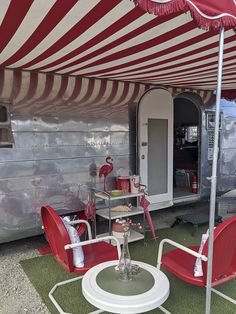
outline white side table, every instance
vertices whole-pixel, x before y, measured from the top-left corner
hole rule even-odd
[[[118,279],[119,275],[115,268],[119,261],[110,261],[108,262],[102,263],[90,269],[84,276],[82,280],[82,292],[87,301],[96,307],[102,310],[114,313],[142,313],[159,307],[166,313],[170,313],[160,306],[168,299],[170,286],[169,281],[165,274],[152,265],[137,261],[132,261],[133,264],[139,265],[140,271],[138,274],[133,276],[133,280],[129,282],[123,282]]]

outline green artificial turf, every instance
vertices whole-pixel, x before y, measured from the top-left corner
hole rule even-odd
[[[35,288],[52,314],[58,313],[56,309],[48,297],[49,290],[58,282],[75,277],[73,274],[69,274],[57,264],[52,255],[48,255],[21,261],[21,265]],[[158,233],[158,241],[148,240],[145,246],[142,241],[129,244],[131,256],[133,260],[139,260],[156,266],[157,252],[158,244],[163,238],[168,238],[187,246],[192,245],[198,245],[201,238],[201,234],[206,231],[206,226],[200,227],[195,236],[192,236],[192,227],[186,223],[175,227],[161,230]],[[203,287],[197,287],[182,281],[176,278],[166,271],[164,271],[170,280],[170,296],[163,306],[173,314],[197,314],[204,313],[205,307],[205,297],[206,289]],[[84,314],[96,309],[84,299],[81,290],[81,281],[77,281],[58,288],[54,294],[55,298],[58,300],[64,311],[75,314]],[[236,306],[220,297],[212,293],[212,299],[211,314],[231,314],[236,313]],[[236,282],[232,281],[221,285],[218,289],[234,299],[236,293]],[[163,313],[158,308],[147,313]],[[165,250],[171,250],[170,246],[167,244]]]

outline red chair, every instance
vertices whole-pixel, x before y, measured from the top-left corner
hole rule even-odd
[[[77,220],[69,222],[70,225],[75,225],[82,224],[86,226],[88,231],[88,240],[72,244],[66,228],[61,218],[52,207],[48,205],[44,205],[41,209],[41,213],[43,225],[43,228],[50,246],[53,255],[56,260],[66,271],[75,273],[81,275],[85,274],[85,272],[94,266],[100,263],[112,260],[116,260],[119,259],[121,250],[119,242],[114,236],[107,236],[102,238],[92,239],[91,229],[87,220]],[[80,246],[83,247],[84,259],[84,267],[75,267],[73,263],[73,249]],[[65,313],[58,304],[53,296],[53,292],[60,286],[82,278],[82,276],[58,283],[53,287],[49,293],[49,297],[60,313]],[[111,240],[116,242],[116,246],[114,246],[110,243],[107,243]]]
[[[198,254],[199,246],[192,246],[187,248],[169,239],[165,239],[161,241],[159,248],[157,266],[160,269],[161,264],[166,269],[179,278],[187,282],[197,286],[206,286],[207,274],[208,239],[203,246],[202,254]],[[236,217],[231,217],[217,226],[214,231],[214,247],[212,267],[212,287],[214,287],[236,278]],[[197,256],[202,259],[203,276],[199,277],[194,277],[194,268]],[[168,243],[178,248],[162,255],[163,247],[164,243]],[[212,288],[213,293],[214,292],[235,304],[236,304],[236,300],[232,299]]]

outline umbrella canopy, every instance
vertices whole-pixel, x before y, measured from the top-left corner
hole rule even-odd
[[[235,1],[233,0],[218,1],[212,0],[148,0],[134,0],[134,2],[148,12],[159,16],[164,15],[170,15],[171,13],[184,12],[189,11],[193,17],[199,28],[206,29],[217,29],[219,30],[222,26],[227,27],[236,27],[236,8]]]
[[[8,68],[55,73],[66,75],[93,77],[124,81],[166,85],[176,87],[195,88],[209,90],[215,90],[217,80],[218,34],[218,27],[225,23],[225,39],[222,89],[227,90],[235,89],[236,83],[236,47],[235,42],[236,36],[231,27],[236,25],[235,1],[224,1],[217,4],[213,1],[187,1],[182,0],[174,1],[163,0],[161,4],[150,1],[134,1],[142,7],[129,0],[50,0],[44,1],[22,0],[7,0],[0,2],[0,31],[1,35],[0,50],[0,60],[1,68]],[[159,16],[147,13],[144,8],[158,4],[163,15]],[[208,32],[195,26],[201,24],[203,28],[210,28]],[[191,14],[197,17],[194,21]],[[168,10],[163,9],[165,4]],[[217,19],[211,17],[221,17]]]

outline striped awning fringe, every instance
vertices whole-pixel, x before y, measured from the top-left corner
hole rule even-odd
[[[1,101],[13,102],[15,110],[24,111],[29,111],[29,106],[34,103],[41,104],[41,108],[42,112],[46,111],[47,106],[54,104],[59,104],[61,113],[65,110],[76,107],[80,108],[84,107],[88,111],[95,111],[99,108],[105,108],[109,105],[120,110],[130,104],[137,103],[147,89],[158,87],[156,85],[108,80],[80,77],[50,74],[16,70],[0,70],[0,97]],[[200,90],[187,88],[164,86],[171,93],[173,97],[183,92],[192,92],[200,95],[204,103],[207,103],[212,94],[212,91]]]
[[[219,31],[213,28],[207,31],[197,28],[195,22],[189,12],[177,11],[168,15],[157,16],[146,12],[131,0],[49,0],[45,1],[21,0],[0,1],[0,69],[7,69],[23,70],[74,76],[96,78],[154,85],[159,85],[202,90],[215,90],[217,83],[217,73],[219,38]],[[234,30],[226,27],[225,32],[224,57],[222,83],[222,90],[236,89],[236,47],[235,43],[236,37]],[[210,0],[206,1],[188,0],[169,0],[163,2],[160,7],[173,4],[179,7],[181,3],[190,6],[190,2],[201,3],[205,8],[209,2],[213,5],[216,14],[224,3],[232,3],[235,8],[235,1],[231,0],[223,1]],[[52,83],[52,78],[46,76],[48,89]],[[221,16],[231,18],[230,13],[226,12]],[[34,93],[35,84],[32,79],[32,93]],[[64,88],[68,78],[63,78]]]

